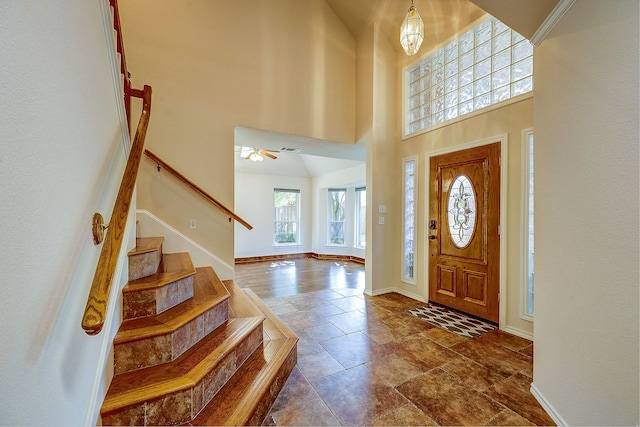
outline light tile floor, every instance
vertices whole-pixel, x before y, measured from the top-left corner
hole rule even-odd
[[[288,263],[259,263],[236,267],[236,282],[241,286],[252,288],[279,317],[299,336],[298,363],[267,416],[263,425],[289,426],[354,425],[553,425],[553,422],[531,394],[533,346],[530,341],[497,330],[474,339],[467,339],[433,326],[406,313],[407,309],[419,307],[422,303],[394,293],[373,297],[362,295],[364,275],[362,265],[312,260],[298,260]]]

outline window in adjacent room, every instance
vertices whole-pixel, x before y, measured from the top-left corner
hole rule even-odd
[[[355,202],[356,200],[355,209],[355,247],[359,249],[365,249],[366,245],[366,187],[355,188]]]
[[[301,243],[299,234],[300,226],[299,220],[300,216],[300,190],[294,189],[274,189],[274,244],[278,245],[297,244]]]
[[[412,158],[403,160],[403,213],[404,217],[403,228],[403,280],[411,283],[415,283],[414,272],[414,247],[416,219],[416,206],[415,202],[416,192],[415,186],[416,170],[416,158]]]
[[[328,245],[345,245],[344,225],[345,223],[345,209],[346,189],[329,189],[328,192]]]

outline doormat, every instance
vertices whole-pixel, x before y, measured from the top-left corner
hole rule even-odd
[[[406,311],[407,312],[438,327],[467,338],[476,338],[497,328],[494,324],[471,317],[461,313],[437,305],[429,304],[426,306]]]

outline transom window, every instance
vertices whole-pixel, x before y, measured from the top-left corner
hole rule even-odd
[[[533,90],[533,45],[521,35],[491,16],[477,26],[405,71],[405,136],[468,114],[494,104]]]

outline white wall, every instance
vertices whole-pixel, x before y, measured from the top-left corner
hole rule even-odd
[[[347,246],[328,246],[326,225],[327,213],[327,188],[348,188],[347,213],[349,219],[354,217],[354,188],[364,185],[366,164],[357,166],[315,177],[299,177],[235,173],[235,211],[255,228],[248,230],[239,224],[235,225],[235,258],[285,254],[293,254],[311,252],[322,254],[351,255],[364,258],[364,250],[353,248],[353,221],[349,221],[345,232]],[[301,245],[273,246],[273,188],[300,189],[301,211]]]
[[[639,247],[639,107],[639,8],[637,0],[578,0],[536,50],[534,123],[535,135],[535,320],[534,391],[559,423],[574,425],[637,425],[639,421]]]
[[[296,177],[254,174],[243,174],[237,173],[235,177],[235,212],[253,226],[252,230],[247,229],[237,222],[234,227],[235,247],[235,258],[310,252],[312,246],[311,223],[312,200],[311,187],[311,179],[307,177]],[[301,215],[300,220],[300,245],[290,245],[274,246],[273,241],[274,217],[273,200],[275,188],[292,189],[300,190]]]
[[[80,325],[100,248],[93,245],[90,223],[94,211],[102,212],[108,222],[126,160],[103,21],[101,5],[98,1],[70,0],[62,3],[23,0],[0,2],[0,49],[3,58],[0,67],[0,258],[0,337],[3,347],[0,358],[0,422],[4,425],[94,425],[105,385],[104,369],[111,340],[110,318],[101,335],[87,336]],[[121,283],[127,269],[121,263],[116,273]]]

